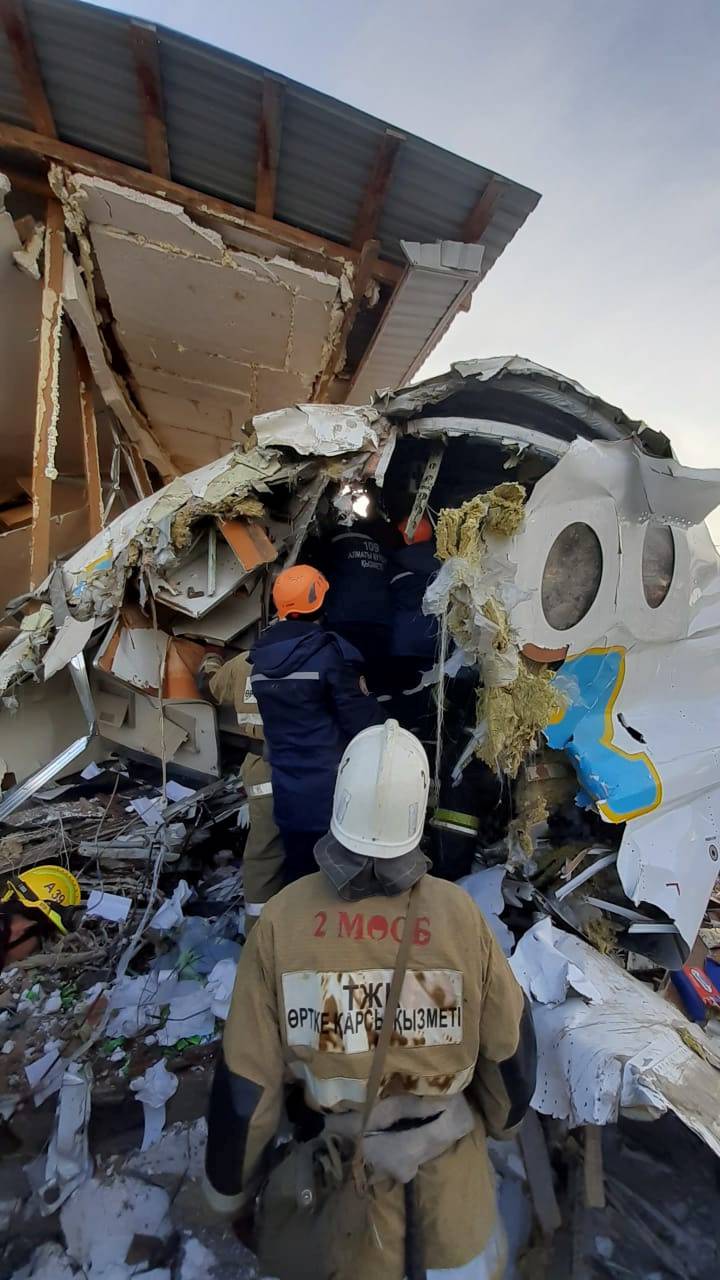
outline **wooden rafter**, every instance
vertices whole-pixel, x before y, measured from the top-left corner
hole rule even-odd
[[[0,20],[4,29],[27,110],[33,126],[38,132],[53,137],[57,135],[53,115],[46,94],[27,18],[24,0],[0,0]]]
[[[486,185],[466,218],[459,235],[460,240],[465,243],[476,243],[480,241],[492,220],[502,196],[506,184],[496,176],[493,176]]]
[[[378,146],[370,176],[357,215],[351,243],[354,248],[360,250],[364,244],[375,236],[400,146],[405,140],[405,135],[388,128],[384,133]]]
[[[206,194],[88,151],[16,126],[0,124],[0,148],[35,157],[40,156],[57,162],[77,171],[104,178],[146,194],[175,201],[188,212],[209,215],[252,232],[274,243],[315,258],[314,268],[342,267],[349,261],[357,265],[361,256],[357,250]],[[375,259],[374,277],[385,283],[396,285],[404,270],[392,262]]]
[[[140,100],[148,165],[152,173],[164,178],[170,178],[170,166],[159,55],[159,46],[156,27],[152,24],[131,19],[128,29],[133,56]]]
[[[47,575],[50,557],[50,523],[52,504],[52,466],[59,405],[59,359],[61,334],[64,239],[64,219],[61,203],[53,198],[47,204],[41,320],[38,344],[38,366],[32,476],[32,521],[30,563],[30,588],[36,589]]]
[[[257,213],[269,218],[274,218],[277,181],[282,125],[282,114],[285,90],[281,81],[266,75],[263,80],[261,109],[258,127],[258,152],[257,157],[255,209]]]
[[[312,399],[316,401],[326,401],[334,378],[340,372],[345,356],[347,342],[356,319],[367,287],[373,279],[379,246],[379,241],[367,241],[361,251],[359,261],[356,267],[353,285],[353,295],[345,312],[342,324],[325,367],[317,382]]]
[[[104,523],[104,510],[97,439],[97,428],[93,398],[93,383],[92,374],[86,353],[78,338],[74,335],[74,348],[77,366],[79,395],[83,438],[83,450],[87,495],[89,531],[91,537],[95,536],[102,528]]]

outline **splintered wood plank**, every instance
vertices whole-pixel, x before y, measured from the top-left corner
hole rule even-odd
[[[606,1208],[606,1198],[604,1180],[602,1142],[602,1128],[594,1125],[584,1125],[584,1159],[583,1163],[585,1204],[587,1208],[602,1209]]]
[[[274,217],[282,125],[282,115],[285,89],[281,82],[269,76],[265,76],[263,81],[261,110],[258,128],[258,152],[257,159],[255,208],[257,213],[269,218]]]
[[[527,1175],[529,1188],[535,1214],[545,1237],[551,1237],[563,1224],[554,1188],[552,1167],[541,1122],[536,1112],[529,1110],[519,1131],[519,1140]]]
[[[62,315],[62,294],[64,239],[64,223],[62,207],[58,200],[50,200],[47,204],[41,322],[38,343],[38,365],[32,477],[32,524],[30,558],[30,588],[36,589],[47,575],[50,557],[50,525],[55,446],[59,408],[59,368]]]

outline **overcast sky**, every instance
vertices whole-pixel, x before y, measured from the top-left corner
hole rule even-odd
[[[423,374],[437,373],[456,359],[518,352],[573,377],[633,415],[671,434],[677,454],[687,465],[720,466],[720,0],[263,0],[126,0],[105,6],[151,19],[216,44],[350,103],[538,190],[544,198],[476,293],[471,314],[459,317],[426,366]],[[720,538],[720,513],[711,521],[716,540]]]

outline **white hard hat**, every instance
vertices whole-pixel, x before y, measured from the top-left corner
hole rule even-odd
[[[338,842],[352,852],[381,859],[389,859],[401,856],[417,847],[422,836],[429,791],[429,764],[424,748],[414,735],[400,727],[397,721],[389,720],[384,725],[371,727],[358,734],[349,744],[340,763],[335,789],[331,830]]]

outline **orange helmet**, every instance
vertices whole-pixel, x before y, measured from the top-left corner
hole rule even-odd
[[[406,530],[409,517],[402,520],[398,526],[399,531],[402,533],[406,545],[412,545],[431,541],[433,535],[433,531],[431,523],[427,516],[422,516],[411,539],[406,536]]]
[[[273,587],[273,599],[279,618],[284,619],[293,614],[307,615],[317,612],[322,606],[329,587],[328,581],[319,571],[311,566],[300,564],[284,570],[278,575]]]

